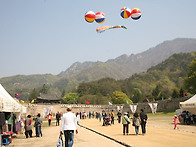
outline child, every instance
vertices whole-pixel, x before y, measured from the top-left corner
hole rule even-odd
[[[174,123],[174,129],[177,129],[175,128],[179,129],[178,125],[177,127],[178,122],[178,118],[177,115],[174,115],[174,119],[173,117]]]

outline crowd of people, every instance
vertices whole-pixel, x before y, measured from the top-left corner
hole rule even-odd
[[[55,122],[56,126],[60,126],[60,134],[64,134],[66,147],[69,146],[67,145],[72,146],[74,141],[73,142],[74,136],[74,132],[78,133],[78,130],[77,125],[79,125],[80,120],[85,119],[96,119],[102,122],[102,126],[115,125],[115,123],[123,124],[122,125],[122,134],[124,135],[128,135],[130,134],[129,129],[130,131],[130,127],[134,127],[135,132],[134,133],[134,134],[139,135],[140,129],[141,127],[141,134],[144,135],[146,134],[146,125],[148,118],[147,114],[145,113],[143,109],[140,109],[140,112],[136,112],[132,115],[130,116],[129,112],[123,112],[120,110],[116,112],[113,110],[109,111],[102,110],[102,112],[96,112],[92,111],[86,112],[76,112],[78,113],[71,112],[72,108],[68,106],[67,109],[67,113],[63,114],[58,111],[55,115],[55,113],[48,113],[47,117],[44,119],[48,121],[48,126],[54,125],[53,117],[54,119],[55,117]],[[26,119],[21,118],[20,124],[21,130],[24,128],[24,133],[26,138],[33,137],[33,126],[34,128],[36,137],[41,137],[43,136],[42,132],[43,120],[40,113],[39,113],[35,116],[27,115]],[[196,119],[195,115],[191,115],[191,113],[187,111],[183,111],[181,115],[177,116],[178,115],[174,115],[173,120],[174,125],[174,129],[179,129],[178,124],[180,122],[184,123],[185,125],[189,125],[195,123]],[[16,118],[15,115],[7,114],[9,115],[0,118],[7,118],[8,130],[18,130],[17,124],[16,122],[16,126],[12,124]],[[61,119],[61,124],[60,122]]]
[[[101,125],[105,126],[110,125],[115,125],[115,118],[117,118],[116,124],[117,123],[122,124],[123,126],[123,133],[124,135],[129,134],[129,129],[131,122],[133,127],[135,127],[135,132],[137,136],[139,133],[139,127],[141,126],[142,131],[143,135],[146,133],[146,127],[145,129],[147,119],[147,115],[142,111],[142,108],[140,113],[138,114],[137,112],[133,114],[133,117],[131,118],[128,112],[124,112],[124,115],[121,114],[123,113],[119,110],[116,114],[113,109],[111,112],[107,112],[103,110],[102,112],[83,112],[71,113],[72,109],[73,108],[69,107],[67,109],[67,113],[63,114],[58,112],[56,114],[52,113],[48,113],[46,119],[48,122],[48,126],[54,125],[53,117],[57,117],[55,119],[56,123],[56,127],[60,125],[60,134],[64,134],[65,138],[65,146],[72,146],[73,144],[74,132],[78,133],[77,125],[78,125],[80,120],[83,119],[96,119],[104,123]],[[27,115],[26,119],[22,120],[21,123],[21,127],[24,128],[24,133],[26,138],[33,137],[33,132],[35,132],[35,137],[42,137],[43,135],[42,131],[43,121],[42,117],[40,113],[39,113],[35,116]],[[8,122],[8,126],[10,129],[10,126]],[[61,121],[61,126],[60,123],[60,119]]]
[[[49,113],[46,118],[48,121],[48,126],[51,126],[53,118],[55,117],[56,122],[56,126],[60,126],[60,135],[64,134],[65,138],[65,145],[66,147],[70,146],[71,147],[73,145],[74,139],[74,133],[78,133],[78,130],[77,126],[79,123],[81,119],[96,119],[102,122],[102,126],[115,125],[115,123],[123,124],[122,125],[122,134],[124,135],[128,135],[130,134],[129,130],[130,127],[134,127],[135,132],[134,133],[134,134],[139,135],[139,131],[141,127],[141,134],[144,135],[146,134],[146,125],[148,118],[147,114],[145,113],[143,109],[140,109],[140,112],[137,112],[133,113],[132,118],[129,113],[130,112],[123,112],[120,110],[115,113],[114,110],[108,111],[102,110],[102,112],[76,112],[78,113],[71,112],[72,108],[68,106],[67,109],[67,113],[63,114],[58,112],[56,114],[52,113]],[[42,137],[42,130],[41,128],[43,124],[43,120],[39,112],[37,116],[33,116],[29,115],[27,117],[24,121],[24,125],[25,133],[26,138],[32,137],[33,127],[34,126],[35,127],[35,131],[36,137]],[[178,122],[183,121],[185,125],[186,124],[190,124],[196,122],[194,116],[192,120],[191,117],[192,117],[188,111],[181,113],[183,114],[179,116],[175,115],[173,118],[174,125],[174,129],[179,129],[178,124]],[[54,126],[54,122],[53,120],[53,124]],[[10,128],[9,124],[8,127]],[[61,119],[61,124],[60,122]]]
[[[192,114],[188,111],[183,111],[181,115],[179,117],[179,121],[184,123],[186,125],[195,124],[196,122],[196,115]]]
[[[43,123],[43,120],[40,114],[39,112],[38,114],[35,118],[34,116],[32,120],[31,115],[28,115],[24,122],[25,134],[26,138],[32,137],[33,129],[32,131],[33,126],[35,127],[35,131],[36,137],[40,137],[41,136],[42,138],[42,132],[41,127]],[[34,125],[33,123],[34,120]]]
[[[145,114],[143,108],[142,110],[141,108],[140,113],[135,112],[131,118],[129,112],[124,112],[124,114],[123,116],[120,110],[116,113],[117,122],[120,123],[122,122],[123,126],[123,132],[124,136],[126,133],[128,136],[129,132],[129,126],[131,123],[134,128],[135,126],[135,132],[137,136],[139,133],[139,128],[141,125],[142,134],[145,135],[146,131],[146,126],[147,120],[148,118],[146,112]],[[107,112],[104,110],[101,112],[84,112],[76,113],[77,121],[81,120],[79,119],[83,119],[90,118],[88,119],[94,118],[98,119],[100,121],[102,120],[103,123],[102,126],[113,125],[114,125],[115,119],[115,114],[113,110],[110,111],[112,112]]]

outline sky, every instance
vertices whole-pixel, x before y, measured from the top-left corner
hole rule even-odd
[[[0,0],[0,78],[16,75],[47,74],[51,74],[56,75],[70,67],[73,63],[77,62],[94,61],[92,62],[100,61],[105,62],[110,59],[113,59],[124,54],[128,55],[141,53],[167,40],[172,40],[176,38],[196,38],[196,0],[121,0],[59,0]],[[142,17],[137,21],[130,18],[124,20],[120,15],[120,11],[122,7],[127,7],[131,9],[138,8],[142,11]],[[103,12],[106,18],[105,22],[101,24],[95,22],[91,23],[86,22],[84,18],[86,12],[90,10],[94,12]],[[102,33],[97,33],[95,28],[106,25],[123,25],[127,27],[127,30],[123,29],[118,29],[108,30]]]

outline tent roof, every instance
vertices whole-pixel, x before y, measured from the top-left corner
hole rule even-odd
[[[21,106],[23,106],[16,101],[14,99],[5,89],[0,83],[0,96],[3,100],[3,107],[4,107],[2,111],[13,112],[20,112],[21,110]]]
[[[52,95],[40,93],[40,97],[36,98],[39,99],[52,101],[55,100],[61,100],[61,98],[56,96],[57,95]]]
[[[196,95],[194,95],[194,96],[187,100],[188,101],[180,102],[180,107],[184,112],[185,110],[191,112],[192,114],[196,114]]]
[[[194,96],[184,102],[185,103],[196,102],[196,93]]]

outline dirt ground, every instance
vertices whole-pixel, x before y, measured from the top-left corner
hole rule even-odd
[[[196,139],[196,126],[188,125],[179,125],[180,130],[174,130],[173,128],[172,117],[152,117],[148,119],[147,128],[147,132],[145,136],[141,135],[141,128],[140,131],[140,135],[136,136],[134,129],[130,124],[129,135],[122,135],[122,124],[118,124],[116,119],[114,125],[108,126],[102,126],[102,123],[95,119],[90,119],[80,120],[80,124],[84,126],[92,129],[103,134],[134,147],[157,147],[155,146],[163,147],[167,146],[168,147],[182,147],[186,146],[191,147],[196,147],[195,137]],[[58,126],[53,126],[49,127],[43,127],[42,132],[43,130],[43,137],[38,138],[36,137],[26,139],[23,134],[18,136],[17,138],[13,139],[13,142],[8,146],[19,147],[55,147],[58,139],[59,131],[60,130]],[[79,134],[75,135],[74,142],[74,147],[98,147],[100,146],[120,147],[123,146],[113,141],[103,137],[95,133],[80,127],[79,128]]]

